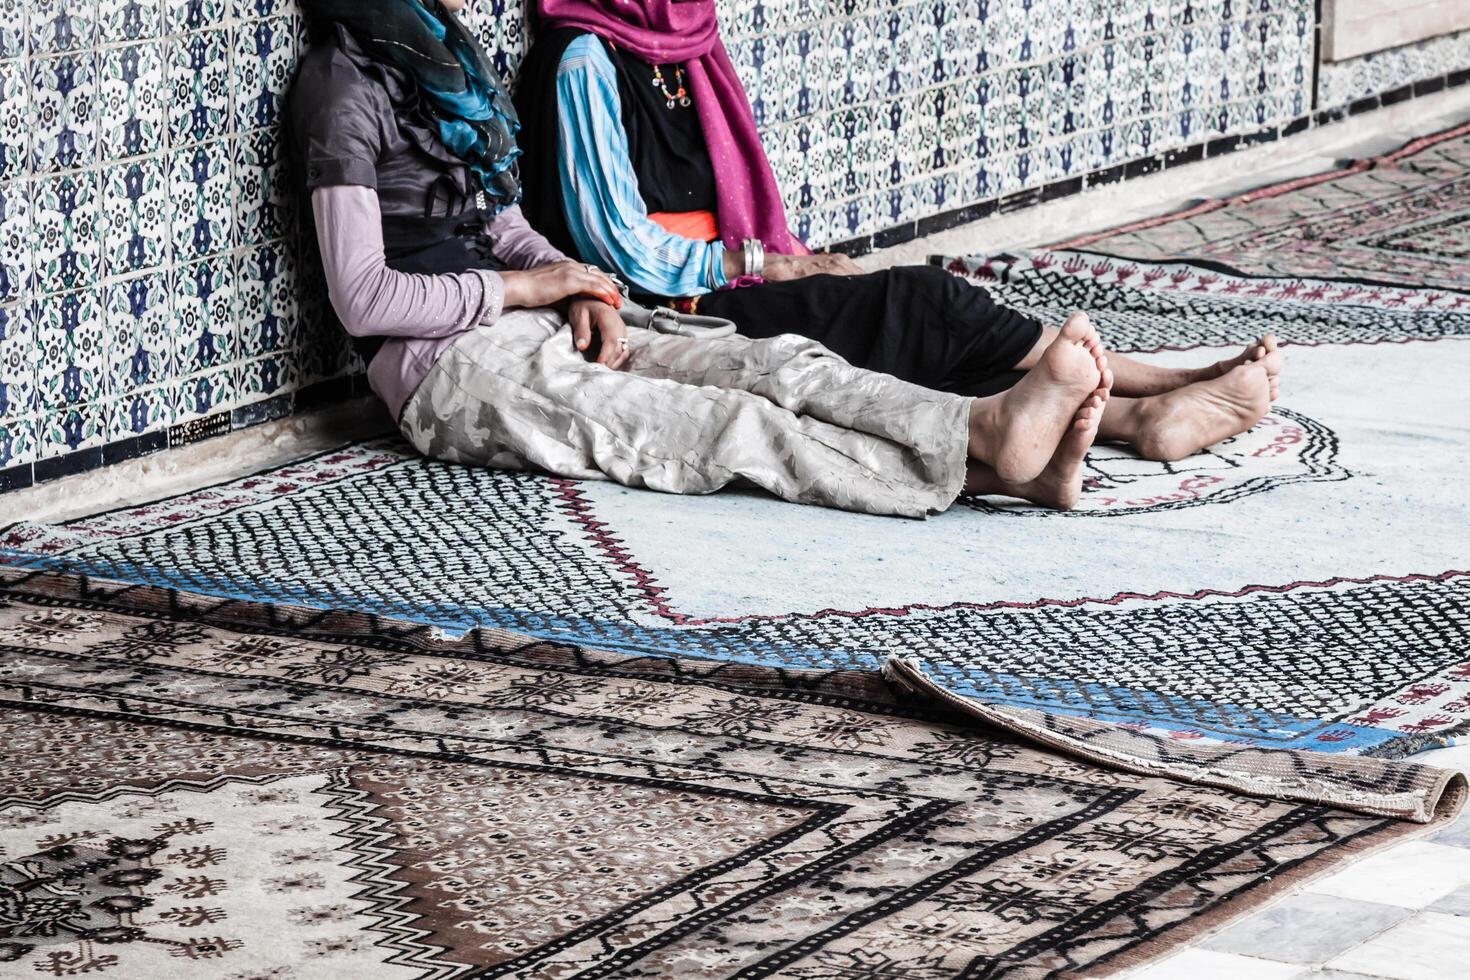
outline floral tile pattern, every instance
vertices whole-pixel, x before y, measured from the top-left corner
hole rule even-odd
[[[0,0],[0,469],[162,429],[363,369],[332,323],[280,139],[284,99],[307,34],[296,0]],[[725,40],[744,83],[796,228],[814,247],[914,226],[919,220],[1218,139],[1273,129],[1312,111],[1315,5],[1311,0],[1082,0],[1069,4],[1031,0],[719,0]],[[1467,38],[1459,36],[1322,69],[1324,106],[1470,64]],[[502,73],[513,73],[529,40],[523,2],[477,0],[468,17]]]
[[[1322,64],[1319,78],[1319,101],[1323,107],[1343,106],[1358,100],[1397,89],[1407,84],[1429,80],[1470,68],[1470,30],[1339,62]]]

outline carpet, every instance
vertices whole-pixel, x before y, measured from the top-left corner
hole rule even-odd
[[[1470,467],[1463,392],[1470,310],[1464,297],[1421,290],[1235,276],[1178,265],[1128,262],[1074,254],[970,265],[1002,299],[1055,319],[1071,308],[1091,309],[1115,350],[1155,351],[1158,361],[1200,363],[1268,329],[1290,344],[1280,406],[1252,432],[1178,464],[1152,464],[1108,445],[1092,452],[1082,507],[1065,515],[992,499],[971,500],[928,522],[890,520],[787,505],[750,492],[681,498],[619,487],[423,462],[396,439],[358,444],[218,486],[58,525],[21,522],[0,531],[0,562],[248,599],[356,610],[434,625],[451,635],[481,624],[595,648],[811,669],[874,669],[903,658],[938,685],[1034,730],[1082,718],[1184,747],[1287,748],[1392,757],[1447,743],[1470,727],[1470,558],[1461,529],[1470,525],[1463,475]],[[1143,740],[1138,758],[1157,760],[1156,741]]]
[[[1088,249],[1114,256],[1151,260],[1190,258],[1218,262],[1232,270],[1259,275],[1337,278],[1459,290],[1470,287],[1470,124],[1412,141],[1392,153],[1348,163],[1340,169],[1279,183],[1228,198],[1203,200],[1180,211],[1059,243],[1057,249]]]
[[[610,654],[485,629],[451,641],[420,625],[365,615],[255,603],[12,569],[0,578],[0,973],[150,977],[549,977],[777,976],[814,979],[1099,976],[1136,964],[1217,927],[1317,873],[1422,829],[1410,823],[1105,770],[942,715],[869,672],[814,672]],[[1399,784],[1417,766],[1339,758],[1372,783]],[[1447,819],[1465,794],[1458,780],[1437,811]]]

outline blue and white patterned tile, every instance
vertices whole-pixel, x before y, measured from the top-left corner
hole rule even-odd
[[[97,291],[76,290],[52,296],[33,304],[32,315],[36,334],[38,355],[36,381],[40,409],[52,410],[106,397],[109,393],[106,363],[106,330]]]
[[[233,260],[227,255],[177,268],[174,274],[173,304],[174,322],[173,363],[177,374],[191,374],[212,369],[240,357],[236,319],[237,305],[237,278]]]
[[[109,166],[102,172],[102,200],[101,213],[104,275],[117,276],[159,267],[165,262],[169,245],[167,221],[168,196],[161,158],[148,157]]]
[[[290,185],[283,147],[275,130],[258,130],[232,138],[234,193],[233,208],[236,247],[256,245],[288,235],[294,228],[295,193]]]
[[[100,77],[101,148],[104,161],[154,152],[163,148],[165,140],[166,118],[165,102],[169,92],[165,66],[165,42],[147,41],[102,50],[99,69]]]
[[[108,393],[116,399],[141,389],[158,385],[176,375],[174,342],[176,323],[167,274],[153,273],[109,284],[105,292],[105,318],[107,346]]]
[[[245,404],[271,397],[284,391],[289,391],[300,387],[304,380],[302,369],[305,360],[298,351],[290,350],[271,354],[231,366],[233,394],[238,404]]]
[[[165,0],[164,18],[165,34],[172,34],[200,30],[222,24],[230,11],[230,0]]]
[[[291,82],[295,58],[295,40],[291,17],[276,17],[269,19],[239,23],[232,31],[234,77],[232,88],[236,129],[241,131],[273,126],[280,120],[285,95]]]
[[[203,142],[224,135],[230,127],[230,69],[229,32],[223,28],[189,33],[170,40],[168,49],[169,117],[169,133],[172,146]]]
[[[130,391],[109,400],[106,441],[110,443],[165,429],[174,423],[175,402],[171,385],[159,385]]]
[[[118,42],[157,38],[163,34],[163,0],[98,0],[99,41],[105,42]]]
[[[27,50],[27,32],[30,0],[0,0],[0,58],[9,59],[23,56]]]
[[[0,468],[18,466],[35,462],[39,457],[37,434],[38,419],[33,417],[0,418]]]
[[[104,401],[77,404],[43,413],[38,419],[38,458],[44,459],[64,456],[70,453],[103,445],[107,441],[109,404]]]
[[[26,181],[0,182],[0,302],[12,302],[31,289],[34,245],[31,216],[31,187]]]
[[[231,246],[232,169],[228,142],[220,141],[176,150],[170,154],[167,179],[173,204],[171,222],[172,242],[175,261],[184,262],[227,251]]]
[[[32,167],[36,172],[43,172],[80,167],[93,163],[97,157],[97,115],[98,81],[95,49],[74,53],[31,60]]]
[[[24,175],[28,170],[30,159],[30,121],[31,115],[30,92],[31,85],[26,63],[18,59],[0,61],[0,181],[11,180]]]
[[[14,303],[0,306],[0,418],[6,419],[33,415],[40,405],[37,381],[38,343],[31,310],[27,304]]]
[[[98,172],[83,171],[42,178],[31,183],[32,258],[36,289],[41,294],[90,286],[99,274],[100,248]]]
[[[1342,106],[1359,99],[1398,88],[1407,84],[1442,76],[1470,65],[1470,31],[1463,31],[1340,62],[1323,64],[1320,71],[1319,92],[1322,106]]]
[[[38,54],[81,50],[92,46],[96,43],[97,24],[95,3],[66,0],[29,0],[28,24],[27,28],[31,52]]]
[[[825,80],[830,69],[826,38],[820,29],[798,31],[793,37],[795,54],[802,66],[798,87],[793,93],[794,105],[788,104],[788,116],[793,117],[812,115],[827,109]],[[788,48],[788,58],[793,49]]]
[[[294,7],[293,0],[232,0],[233,16],[238,20],[272,17],[283,14],[288,14]]]
[[[171,398],[174,424],[210,415],[230,409],[241,403],[239,394],[244,365],[230,364],[184,378],[174,384],[171,390]]]
[[[238,257],[236,270],[238,295],[237,311],[239,356],[243,359],[288,349],[293,346],[298,325],[298,275],[295,255],[281,243],[272,243],[249,250]]]

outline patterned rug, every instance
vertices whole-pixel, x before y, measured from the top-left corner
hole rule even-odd
[[[1281,406],[1252,432],[1178,464],[1153,464],[1106,445],[1092,453],[1083,507],[1066,515],[993,500],[973,500],[927,522],[881,519],[782,504],[751,492],[682,498],[621,488],[422,462],[396,439],[359,444],[223,485],[58,525],[18,523],[0,532],[0,562],[251,599],[362,611],[434,625],[451,635],[481,624],[590,647],[800,668],[877,670],[892,657],[909,659],[925,677],[1030,731],[1057,727],[1054,719],[1093,719],[1184,744],[1294,748],[1391,757],[1446,743],[1470,727],[1470,558],[1457,528],[1470,527],[1470,436],[1462,419],[1470,298],[1438,292],[1296,280],[1242,278],[1184,267],[1061,254],[974,266],[1001,298],[1051,318],[1073,308],[1092,309],[1115,350],[1158,351],[1158,361],[1200,363],[1268,329],[1291,343]]]
[[[222,600],[141,587],[0,569],[0,975],[130,977],[596,977],[1031,978],[1110,974],[1178,945],[1351,858],[1424,829],[1416,824],[1108,771],[925,712],[874,673],[807,672],[604,654],[488,630],[446,642],[424,627],[367,616]],[[1369,782],[1388,787],[1422,766],[1339,758]],[[1460,779],[1438,811],[1447,820],[1465,793]]]
[[[1340,169],[1264,187],[1229,198],[1205,200],[1175,213],[1059,243],[1057,249],[1089,249],[1115,256],[1152,260],[1191,258],[1221,263],[1231,270],[1260,275],[1314,276],[1462,290],[1470,289],[1470,124],[1410,142],[1385,156],[1351,162]]]

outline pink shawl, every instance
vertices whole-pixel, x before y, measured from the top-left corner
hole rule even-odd
[[[650,64],[683,63],[711,159],[716,180],[717,215],[721,237],[727,249],[739,249],[746,238],[758,238],[770,252],[806,255],[807,250],[788,227],[780,192],[760,141],[749,103],[735,70],[718,35],[714,0],[537,0],[541,23],[548,28],[571,27],[594,33]]]

